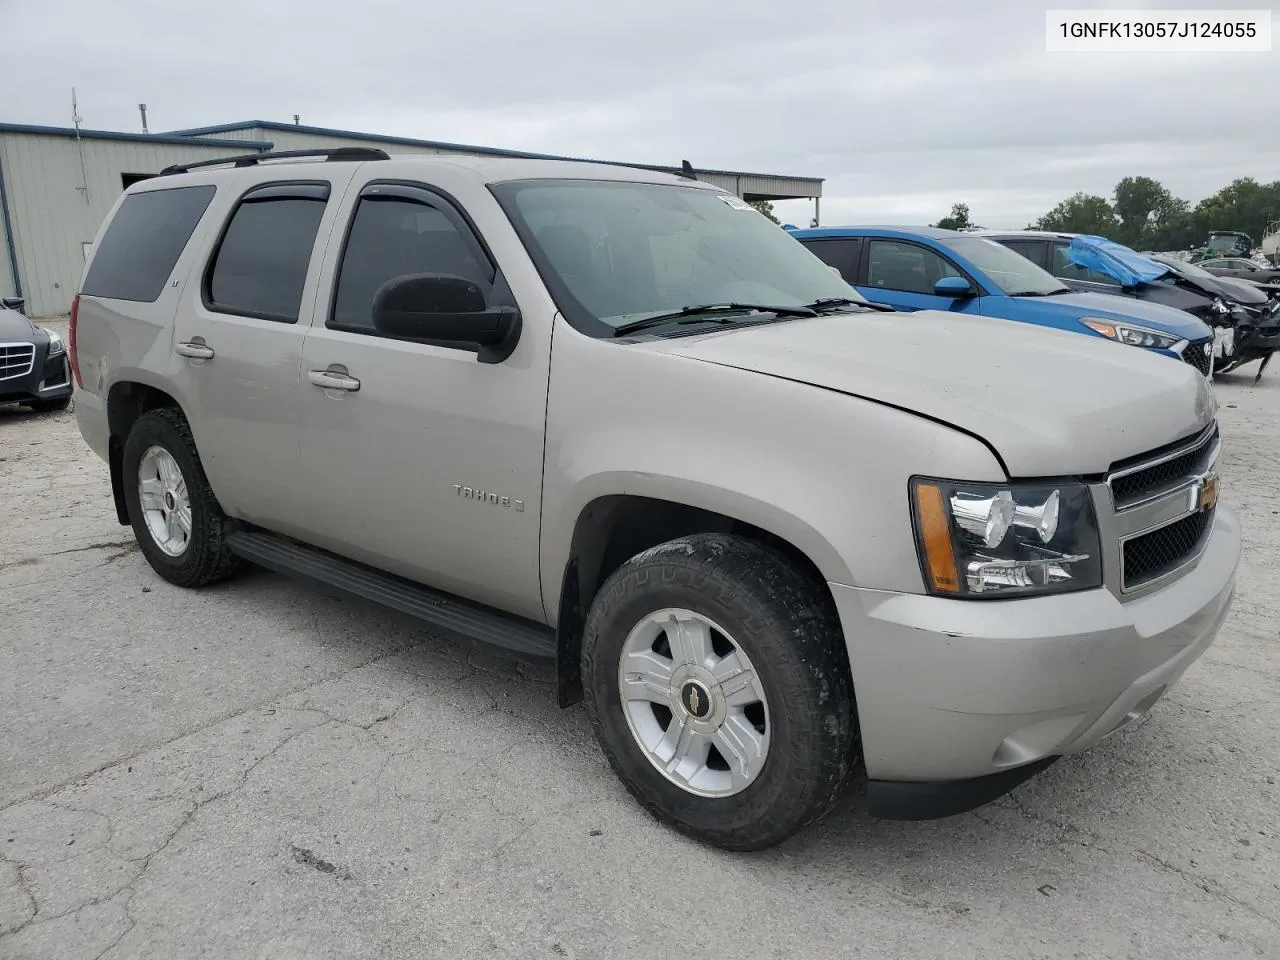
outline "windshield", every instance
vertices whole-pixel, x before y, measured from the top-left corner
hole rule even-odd
[[[1169,267],[1173,272],[1184,276],[1203,280],[1216,281],[1218,278],[1196,265],[1183,261],[1174,261],[1162,259],[1157,261]]]
[[[998,243],[984,238],[967,236],[943,239],[939,242],[970,262],[1004,293],[1009,296],[1040,296],[1065,292],[1069,292],[1069,288],[1052,275],[1021,255]]]
[[[842,278],[786,232],[737,196],[695,187],[607,181],[516,181],[493,186],[566,316],[587,332],[606,335],[625,323],[702,304],[746,303],[797,306],[825,298],[862,299]]]

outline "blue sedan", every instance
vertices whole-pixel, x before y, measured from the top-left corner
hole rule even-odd
[[[1054,276],[1001,244],[972,234],[928,227],[860,226],[787,230],[869,300],[903,310],[931,309],[996,317],[1100,337],[1184,360],[1209,376],[1212,357],[1212,332],[1206,324],[1180,309],[1098,293],[1074,292]]]

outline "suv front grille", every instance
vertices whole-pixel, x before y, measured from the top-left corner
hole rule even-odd
[[[1121,510],[1142,500],[1174,488],[1202,472],[1212,459],[1217,446],[1219,434],[1216,423],[1194,440],[1171,445],[1165,457],[1146,455],[1141,459],[1156,459],[1150,466],[1139,465],[1115,472],[1109,481],[1114,505],[1117,510]]]
[[[1182,355],[1183,360],[1197,369],[1200,373],[1206,377],[1210,375],[1212,366],[1212,351],[1213,339],[1208,339],[1188,344]]]
[[[25,375],[31,372],[34,362],[34,345],[30,343],[9,343],[0,345],[0,380],[9,379]]]
[[[1209,509],[1194,513],[1168,525],[1126,541],[1122,544],[1122,577],[1124,589],[1132,589],[1163,576],[1179,567],[1199,551],[1208,532],[1211,528],[1215,510]]]

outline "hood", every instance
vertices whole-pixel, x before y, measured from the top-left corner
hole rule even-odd
[[[1217,282],[1223,290],[1226,297],[1238,303],[1248,306],[1259,306],[1266,303],[1269,298],[1267,294],[1252,282],[1241,278],[1225,277],[1218,277]]]
[[[36,333],[36,328],[24,315],[16,311],[0,308],[0,342],[7,342],[13,340],[30,341]]]
[[[1126,320],[1193,341],[1210,337],[1213,333],[1206,324],[1183,310],[1155,302],[1094,292],[1075,292],[1039,299],[1043,302],[1070,309],[1082,316],[1097,316],[1121,321]]]
[[[791,380],[883,403],[941,421],[983,438],[998,452],[1012,478],[1101,474],[1116,462],[1193,434],[1211,420],[1217,408],[1205,379],[1186,363],[1094,337],[977,316],[923,311],[888,314],[847,313],[774,323],[695,336],[651,341],[646,348]],[[797,410],[797,429],[803,429],[803,410]]]

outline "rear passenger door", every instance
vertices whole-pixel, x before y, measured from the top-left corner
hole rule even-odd
[[[318,269],[312,266],[317,245],[327,237],[336,200],[350,178],[350,170],[310,177],[290,164],[291,177],[281,176],[280,169],[255,171],[259,177],[240,181],[224,201],[207,255],[189,277],[176,321],[173,347],[175,372],[201,460],[216,496],[228,514],[283,533],[296,533],[305,516],[300,494],[297,385],[305,326],[297,321],[304,310],[307,317],[315,297]]]
[[[925,309],[979,313],[980,297],[956,298],[934,294],[934,284],[944,277],[962,277],[970,281],[976,292],[981,292],[979,285],[954,263],[931,248],[906,240],[883,238],[868,238],[864,266],[860,272],[861,280],[857,287],[858,292],[873,302],[886,304],[899,310],[910,311]]]

